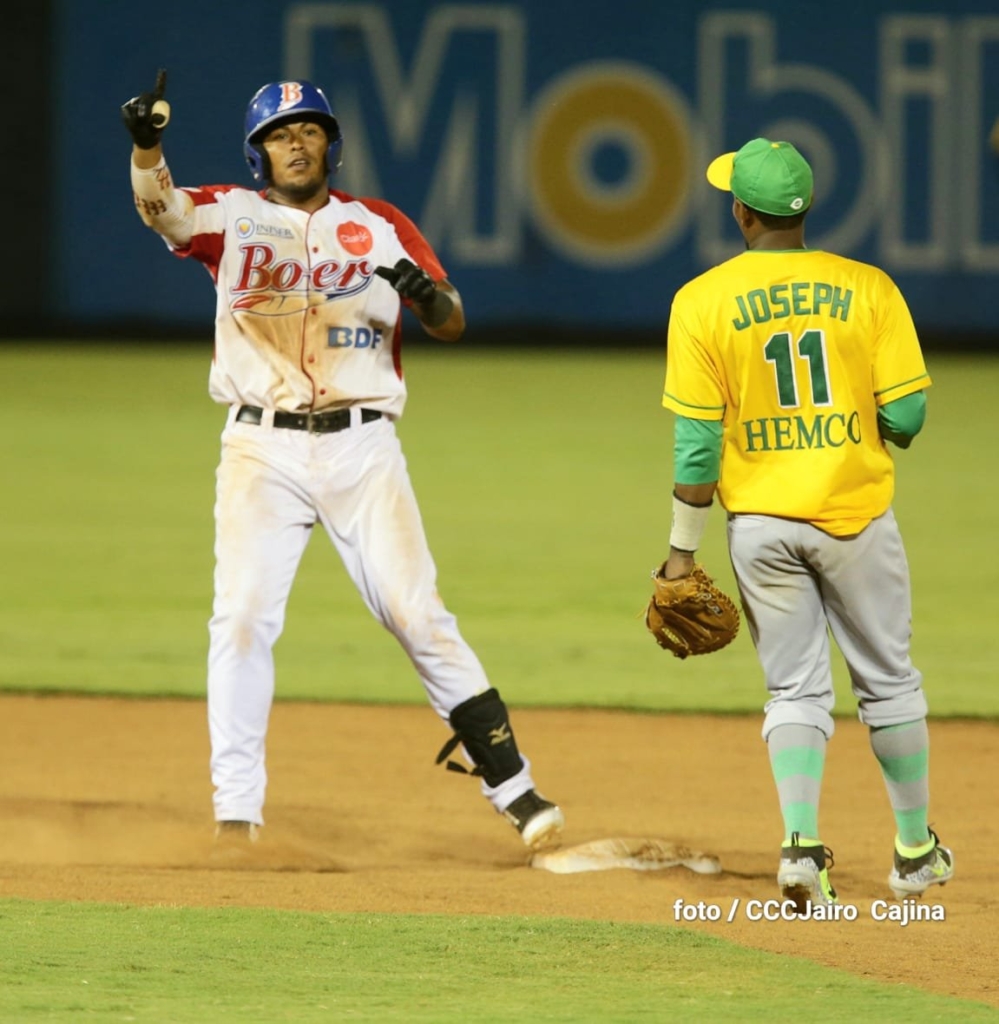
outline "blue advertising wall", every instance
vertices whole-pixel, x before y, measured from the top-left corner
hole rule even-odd
[[[166,67],[173,116],[163,142],[177,184],[252,183],[242,155],[242,121],[247,102],[261,84],[283,78],[307,78],[324,87],[344,128],[344,165],[335,187],[392,201],[419,222],[464,298],[471,325],[570,325],[614,333],[664,325],[672,293],[684,280],[741,249],[726,197],[705,185],[704,168],[711,157],[758,135],[791,140],[806,153],[816,172],[816,199],[807,223],[807,243],[879,264],[898,281],[921,328],[999,333],[999,169],[987,138],[999,111],[999,3],[966,0],[926,3],[670,3],[663,0],[474,2],[299,3],[276,0],[179,0],[152,8],[120,0],[62,0],[56,5],[58,194],[54,310],[60,318],[84,323],[149,322],[164,327],[208,329],[215,309],[212,282],[200,266],[172,258],[132,210],[128,171],[129,139],[119,120],[119,105],[152,85],[158,67]]]

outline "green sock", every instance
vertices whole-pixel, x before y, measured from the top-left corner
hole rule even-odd
[[[928,815],[929,794],[928,775],[929,740],[926,722],[922,719],[911,723],[870,729],[871,747],[880,765],[895,819],[898,836],[897,843],[907,848],[922,848],[929,842]]]
[[[801,725],[783,725],[775,728],[768,734],[767,743],[773,776],[777,787],[785,831],[785,843],[789,843],[793,833],[797,832],[803,840],[818,840],[818,810],[825,759],[826,737],[818,728]]]

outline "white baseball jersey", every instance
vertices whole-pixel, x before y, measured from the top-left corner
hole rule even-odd
[[[405,301],[375,270],[407,258],[439,282],[446,277],[438,259],[415,225],[393,205],[329,190],[329,202],[313,213],[268,201],[261,192],[230,185],[175,189],[165,161],[143,169],[132,161],[132,180],[137,211],[178,256],[195,258],[208,269],[217,287],[216,346],[209,382],[211,397],[229,406],[216,476],[214,604],[209,633],[207,698],[216,820],[262,825],[266,785],[265,746],[275,686],[273,647],[282,629],[293,579],[315,525],[324,527],[368,609],[397,639],[414,665],[435,713],[449,726],[453,710],[490,690],[490,681],[437,590],[436,572],[394,421],[403,411],[406,395],[400,360],[401,303]],[[240,404],[287,413],[351,408],[338,429],[321,433],[274,423],[273,415],[239,418]],[[491,786],[483,775],[480,790],[498,812],[534,789],[529,759],[521,753],[519,770]],[[319,671],[336,672],[332,655]],[[383,412],[382,417],[363,417],[367,409]]]
[[[312,213],[271,202],[260,192],[236,186],[205,186],[183,189],[194,201],[192,236],[188,246],[172,249],[178,256],[195,258],[206,266],[217,287],[216,348],[209,381],[210,394],[217,402],[288,411],[324,410],[362,404],[395,417],[401,416],[407,395],[401,365],[401,303],[397,292],[373,271],[378,265],[392,267],[403,257],[422,267],[437,282],[446,276],[434,252],[412,221],[391,204],[376,199],[358,199],[331,189],[329,204]]]

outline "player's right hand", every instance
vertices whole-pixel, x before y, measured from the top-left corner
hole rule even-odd
[[[166,79],[166,69],[160,69],[157,74],[156,83],[152,92],[144,92],[133,98],[121,107],[122,119],[136,146],[142,149],[151,149],[160,143],[162,132],[169,120],[170,114],[169,105],[164,98]]]

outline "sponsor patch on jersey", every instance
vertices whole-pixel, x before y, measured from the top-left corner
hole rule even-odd
[[[235,230],[238,237],[244,239],[254,236],[276,237],[288,239],[293,237],[293,232],[287,227],[264,224],[258,224],[248,217],[241,217],[235,223]]]
[[[347,221],[337,226],[337,236],[340,243],[347,252],[356,256],[363,256],[370,252],[373,242],[370,230],[363,225],[352,221]]]
[[[375,349],[383,342],[383,332],[379,329],[358,326],[356,327],[333,327],[328,329],[328,346],[334,348],[352,347],[357,349],[368,348]]]

